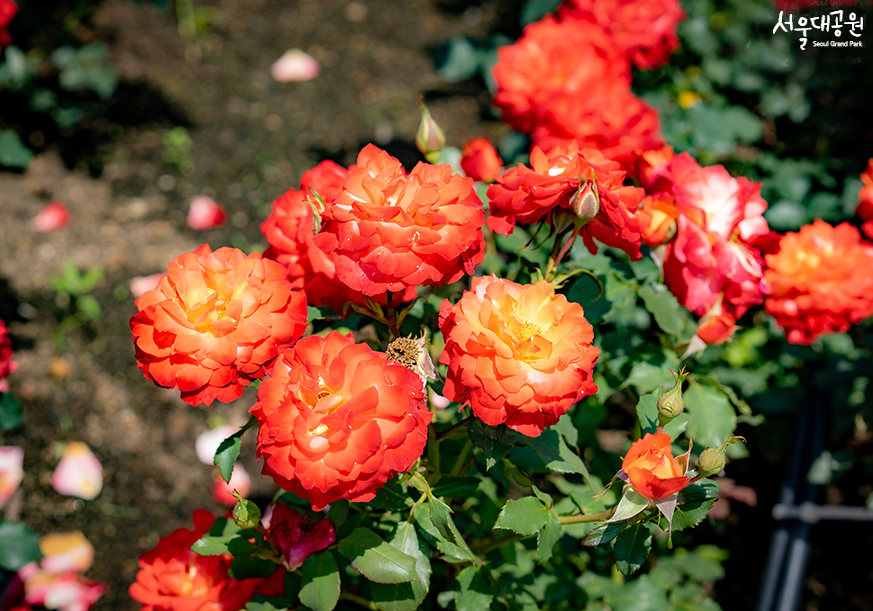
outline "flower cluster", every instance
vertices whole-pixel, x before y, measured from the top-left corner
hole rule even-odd
[[[185,611],[197,609],[236,611],[243,609],[256,593],[268,595],[281,595],[284,589],[282,581],[284,571],[278,569],[270,578],[235,579],[229,575],[232,556],[225,554],[204,556],[191,551],[190,547],[211,528],[216,518],[207,511],[200,509],[193,514],[194,530],[181,528],[162,538],[155,548],[140,557],[136,582],[130,586],[130,596],[142,604],[142,611]]]
[[[584,223],[579,232],[589,250],[597,252],[593,239],[624,250],[634,259],[640,259],[641,228],[635,214],[644,194],[642,189],[623,185],[625,173],[617,163],[607,159],[596,149],[580,150],[574,141],[566,147],[558,147],[547,153],[535,146],[531,153],[530,168],[520,164],[498,176],[496,184],[490,186],[487,193],[490,203],[489,227],[499,233],[510,234],[516,223],[529,224],[534,223],[561,210],[573,215],[573,222]]]
[[[873,314],[873,245],[862,239],[859,231],[847,223],[834,227],[819,219],[812,224],[802,227],[798,233],[790,232],[781,239],[779,253],[767,255],[765,276],[771,290],[764,307],[785,330],[788,341],[797,344],[809,344],[822,334],[846,331],[852,325]]]
[[[294,290],[286,278],[286,268],[255,253],[247,256],[237,249],[221,248],[213,253],[207,244],[190,253],[183,254],[172,261],[157,288],[147,292],[135,302],[140,312],[130,320],[139,366],[147,378],[165,388],[179,387],[183,400],[193,405],[210,404],[217,399],[226,403],[241,396],[243,388],[253,380],[265,376],[279,351],[299,339],[305,329],[307,317],[306,301],[302,292]]]
[[[534,143],[546,150],[575,141],[583,148],[596,148],[628,169],[639,151],[661,147],[657,113],[631,92],[629,54],[639,61],[652,52],[649,41],[641,42],[635,31],[642,28],[651,31],[652,22],[645,17],[649,9],[640,10],[646,2],[566,3],[558,16],[549,16],[526,27],[522,36],[515,44],[499,48],[494,73],[498,89],[493,102],[503,111],[503,120],[519,131],[532,132]],[[672,30],[682,14],[674,0],[668,0],[671,9],[658,25],[656,39],[675,40]],[[656,43],[654,47],[667,50],[672,43]],[[633,5],[622,9],[621,4]]]
[[[283,488],[309,500],[316,511],[341,498],[366,502],[395,474],[407,471],[421,455],[427,440],[427,428],[432,416],[425,406],[422,381],[418,375],[364,344],[356,344],[352,338],[333,331],[326,338],[309,336],[281,354],[270,377],[258,388],[258,400],[250,411],[259,420],[258,455],[264,457],[263,473],[269,475]]]
[[[764,278],[762,249],[769,250],[771,234],[763,215],[768,203],[759,196],[760,186],[743,177],[733,178],[721,165],[702,167],[687,153],[671,157],[643,173],[647,189],[667,209],[671,203],[675,206],[676,230],[675,238],[667,244],[663,264],[665,284],[688,309],[699,315],[724,315],[718,322],[730,326],[752,306],[762,303],[768,287]],[[674,215],[671,209],[665,216]]]
[[[440,309],[440,328],[447,344],[439,361],[449,367],[444,393],[449,399],[471,405],[475,415],[490,426],[503,424],[527,436],[536,437],[547,427],[555,423],[573,404],[597,391],[591,375],[600,350],[592,346],[593,330],[585,318],[582,307],[555,293],[553,285],[545,281],[524,286],[492,276],[473,278],[471,290],[465,292],[455,306],[445,301]]]

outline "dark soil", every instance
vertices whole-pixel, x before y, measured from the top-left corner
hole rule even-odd
[[[433,114],[456,147],[475,135],[499,139],[506,129],[490,111],[489,94],[480,83],[446,84],[435,74],[430,51],[454,35],[486,36],[498,29],[516,36],[518,3],[494,0],[478,3],[418,0],[218,0],[217,20],[200,39],[180,37],[173,15],[148,3],[107,0],[77,33],[83,41],[108,41],[122,83],[99,117],[81,127],[80,133],[53,136],[26,173],[0,173],[0,316],[10,324],[20,370],[11,377],[12,390],[24,406],[25,427],[0,436],[0,444],[25,446],[25,479],[17,498],[6,508],[7,519],[21,519],[38,533],[81,529],[96,547],[96,561],[87,576],[108,583],[109,589],[96,610],[139,609],[126,593],[136,574],[138,556],[171,531],[189,523],[194,508],[221,509],[210,500],[211,470],[196,460],[193,440],[218,417],[243,425],[254,396],[249,392],[233,404],[194,409],[181,401],[176,391],[159,389],[144,379],[136,364],[127,320],[137,311],[127,287],[131,277],[164,271],[170,259],[207,241],[214,248],[230,244],[250,251],[263,247],[259,225],[269,213],[271,200],[297,184],[300,173],[326,157],[348,165],[365,142],[375,142],[411,166],[419,157],[411,143],[420,120],[414,97],[424,93]],[[768,512],[777,495],[787,448],[760,447],[762,460],[731,475],[742,485],[757,486],[761,502],[755,509],[738,505],[728,524],[701,527],[695,542],[710,541],[731,549],[727,579],[716,586],[716,595],[726,611],[751,608],[759,585],[771,523]],[[817,526],[806,591],[807,609],[872,609],[870,563],[841,575],[836,570],[850,561],[837,555],[844,536],[870,550],[871,533],[839,527]],[[61,497],[50,487],[54,442],[79,439],[90,445],[105,466],[103,493],[91,503]],[[82,271],[100,265],[106,274],[94,293],[104,309],[103,318],[52,341],[52,334],[71,306],[57,298],[48,281],[68,258]],[[290,47],[301,47],[321,62],[323,73],[310,83],[275,83],[268,74],[271,63]],[[188,202],[196,194],[208,194],[228,208],[230,224],[200,235],[185,227]],[[45,236],[29,230],[29,222],[42,205],[56,198],[67,202],[73,219],[68,227]],[[176,126],[188,128],[193,145],[187,159],[165,162],[162,134]],[[243,461],[254,479],[254,495],[272,493],[273,481],[259,476],[252,445],[243,449]]]

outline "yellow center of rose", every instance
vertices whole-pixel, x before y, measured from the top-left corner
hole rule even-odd
[[[534,335],[538,335],[542,336],[543,331],[536,325],[526,321],[515,334],[519,342],[527,341]]]

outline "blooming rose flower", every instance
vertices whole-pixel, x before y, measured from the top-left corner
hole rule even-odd
[[[677,25],[685,16],[677,0],[565,0],[558,13],[564,18],[575,18],[595,23],[605,31],[616,46],[623,50],[640,69],[653,69],[667,62],[669,54],[679,46],[679,40],[676,34]]]
[[[725,342],[732,337],[736,329],[736,319],[730,314],[722,312],[720,313],[710,313],[703,317],[700,322],[698,327],[697,334],[707,345],[718,345]]]
[[[251,489],[251,477],[241,463],[235,463],[229,483],[225,481],[217,472],[214,479],[212,495],[215,501],[228,507],[232,507],[236,504],[237,500],[233,495],[235,491],[244,498],[247,497]]]
[[[193,513],[194,530],[181,528],[162,538],[154,549],[142,555],[139,560],[139,570],[136,581],[129,589],[131,597],[143,604],[142,611],[238,611],[246,606],[258,592],[270,595],[280,595],[284,589],[281,582],[285,570],[280,570],[268,578],[235,579],[228,575],[232,558],[229,554],[202,556],[190,550],[191,546],[210,529],[216,518],[207,511],[200,509]]]
[[[457,281],[464,273],[471,274],[484,257],[484,241],[481,228],[484,221],[482,206],[474,190],[474,180],[453,173],[450,166],[419,163],[408,176],[399,161],[373,145],[368,145],[359,154],[356,166],[350,169],[342,190],[324,211],[324,225],[314,242],[332,256],[338,278],[349,287],[371,297],[388,292],[399,293],[418,286],[447,284]]]
[[[172,261],[158,287],[135,301],[140,312],[130,319],[139,366],[147,378],[165,388],[179,387],[183,400],[193,405],[210,404],[215,400],[229,402],[241,396],[244,387],[252,380],[265,376],[280,349],[294,343],[303,333],[307,323],[306,297],[286,280],[286,268],[273,261],[262,259],[260,253],[245,254],[238,249],[222,248],[213,253],[207,244],[190,253],[183,254]]]
[[[440,362],[449,366],[443,394],[449,399],[471,405],[475,415],[490,426],[503,424],[527,436],[538,437],[547,426],[553,425],[575,402],[598,391],[591,374],[600,350],[591,345],[594,330],[584,317],[582,307],[555,293],[552,285],[545,281],[530,285],[522,285],[492,276],[473,278],[471,291],[465,291],[456,305],[443,301],[440,313],[440,327],[446,343]]]
[[[463,170],[467,175],[475,180],[487,183],[492,183],[503,168],[503,162],[494,147],[487,138],[479,137],[470,140],[464,145],[460,163]]]
[[[668,197],[661,195],[656,197],[648,196],[641,202],[637,217],[641,227],[642,243],[651,246],[658,246],[669,241],[676,235],[677,221],[679,214],[674,202]]]
[[[60,201],[54,201],[42,208],[32,221],[32,225],[35,230],[39,232],[46,233],[52,232],[69,224],[70,218],[69,210],[64,202]]]
[[[630,67],[622,52],[603,29],[594,24],[574,19],[560,21],[552,14],[525,27],[522,35],[515,43],[497,49],[498,61],[492,69],[497,86],[494,102],[503,112],[503,120],[518,131],[529,133],[542,121],[543,114],[549,109],[556,94],[562,93],[569,97],[585,98],[601,88],[613,89],[613,84],[617,82],[626,88],[630,87]]]
[[[873,239],[873,157],[868,162],[866,169],[860,176],[863,185],[859,193],[859,199],[855,214],[864,221],[861,227],[862,231],[870,238]]]
[[[688,485],[690,478],[685,475],[687,468],[687,456],[682,456],[677,460],[672,453],[670,436],[665,433],[647,433],[643,438],[634,442],[623,460],[622,469],[627,476],[634,490],[644,498],[657,500],[669,497]]]
[[[92,500],[98,496],[102,490],[103,482],[103,468],[100,462],[84,442],[67,442],[62,458],[52,474],[51,485],[60,494],[88,500]]]
[[[7,377],[17,370],[18,366],[13,359],[13,354],[11,340],[8,329],[2,319],[0,319],[0,393],[4,393],[9,391],[9,383]]]
[[[300,49],[295,48],[287,51],[277,60],[271,65],[271,74],[274,80],[281,82],[286,82],[307,81],[312,80],[318,76],[320,72],[320,66],[317,60]]]
[[[0,507],[8,503],[18,488],[23,478],[23,469],[24,449],[17,446],[0,446]]]
[[[226,217],[226,212],[224,208],[209,197],[201,195],[191,200],[187,217],[187,224],[189,228],[198,231],[203,231],[215,228],[224,224]]]
[[[657,170],[655,180],[669,185],[679,213],[677,236],[667,247],[664,264],[665,283],[682,304],[699,315],[704,315],[722,299],[722,310],[738,319],[750,306],[762,303],[766,288],[763,276],[763,259],[757,246],[770,236],[769,228],[763,216],[768,204],[759,195],[760,185],[743,178],[733,179],[722,165],[701,167],[687,153],[673,157]]]
[[[279,486],[309,500],[316,511],[336,500],[367,501],[395,474],[407,471],[420,456],[427,441],[427,427],[433,415],[425,407],[423,385],[419,376],[363,344],[355,344],[353,338],[333,331],[326,338],[309,336],[281,354],[270,377],[258,388],[258,400],[250,411],[259,421],[258,456],[265,459],[263,473],[272,477]]]
[[[510,234],[516,223],[531,224],[550,214],[557,208],[569,210],[589,193],[597,212],[581,229],[580,234],[590,251],[598,252],[592,238],[624,250],[634,259],[640,259],[641,228],[634,214],[644,195],[643,189],[623,185],[625,173],[617,164],[607,159],[597,149],[581,150],[572,142],[565,148],[556,148],[547,154],[537,147],[532,149],[529,168],[521,164],[505,171],[486,192],[490,202],[488,224],[491,229],[502,234]]]
[[[850,327],[873,314],[873,245],[862,239],[858,230],[846,222],[834,227],[820,219],[796,232],[789,232],[781,239],[779,253],[766,255],[766,278],[771,288],[764,307],[785,330],[788,341],[795,344],[809,344],[823,334],[847,331]]]
[[[302,566],[307,557],[314,553],[325,549],[336,542],[336,534],[333,522],[329,519],[319,520],[310,525],[306,524],[308,519],[292,508],[279,504],[273,507],[269,525],[269,531],[282,553],[284,564],[288,571],[293,571]]]
[[[607,157],[617,162],[627,171],[632,170],[641,151],[657,150],[663,147],[664,142],[660,135],[660,125],[657,111],[637,97],[623,81],[604,82],[594,90],[583,95],[562,92],[554,96],[543,112],[540,121],[533,130],[532,137],[534,144],[548,151],[556,147],[567,146],[569,142],[575,141],[583,148],[594,148],[599,150]]]

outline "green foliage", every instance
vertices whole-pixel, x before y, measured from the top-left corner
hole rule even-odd
[[[396,584],[409,582],[417,579],[416,566],[416,559],[384,541],[379,535],[367,528],[356,528],[351,535],[338,542],[338,551],[351,561],[351,566],[355,568],[369,580],[377,583],[388,584]]]
[[[0,393],[0,430],[7,431],[17,428],[23,424],[22,411],[21,404],[10,392]]]
[[[97,265],[83,273],[68,259],[63,261],[61,275],[48,277],[49,284],[56,292],[55,302],[66,309],[66,314],[61,320],[52,335],[53,344],[59,347],[64,344],[68,335],[76,328],[99,320],[103,313],[101,305],[91,293],[102,279],[104,274],[102,266]]]
[[[41,559],[42,555],[39,545],[39,537],[22,523],[4,521],[0,521],[0,567],[8,571],[16,571],[27,564]]]
[[[340,577],[338,565],[334,556],[330,551],[314,554],[306,559],[302,567],[302,583],[299,593],[300,602],[313,611],[331,611],[336,605],[339,599],[340,591]]]

